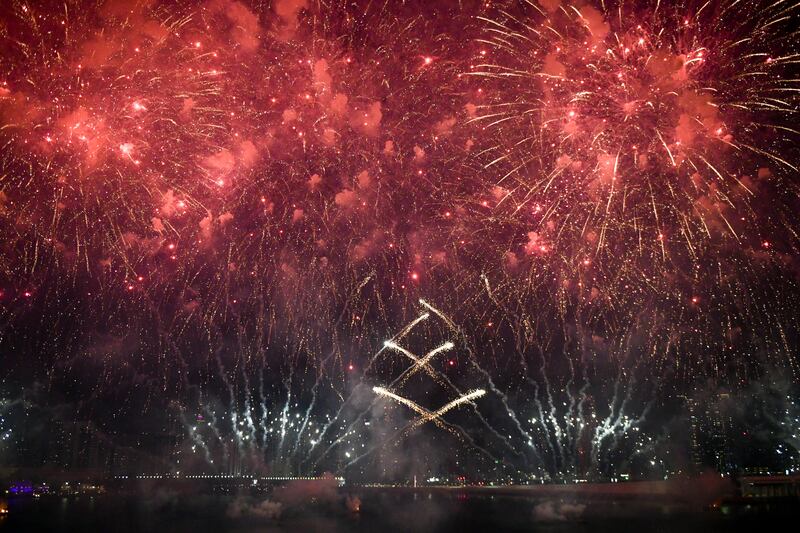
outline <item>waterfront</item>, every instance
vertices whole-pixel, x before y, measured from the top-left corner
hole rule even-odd
[[[794,520],[800,517],[795,501],[711,506],[668,498],[576,495],[546,496],[527,494],[472,492],[468,489],[410,491],[384,488],[353,491],[297,491],[292,495],[281,496],[283,503],[263,497],[193,494],[182,494],[166,489],[156,489],[144,495],[106,495],[71,497],[10,498],[10,514],[0,519],[0,531],[106,531],[129,532],[154,531],[203,533],[207,532],[376,531],[388,532],[413,531],[449,532],[454,531],[615,531],[686,532],[743,531],[777,528],[788,518]]]

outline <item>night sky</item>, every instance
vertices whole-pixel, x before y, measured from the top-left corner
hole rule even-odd
[[[113,457],[136,448],[136,469],[165,472],[336,473],[368,479],[398,479],[440,472],[479,478],[545,479],[610,478],[629,471],[645,478],[691,468],[690,404],[727,421],[726,431],[738,434],[736,466],[799,464],[800,288],[800,131],[800,5],[793,1],[343,0],[3,0],[0,15],[0,467],[79,468],[56,459],[61,427],[82,430],[107,457],[79,467],[119,471]]]

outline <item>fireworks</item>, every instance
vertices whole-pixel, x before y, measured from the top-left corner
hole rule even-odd
[[[493,279],[511,278],[513,301],[524,291],[538,291],[592,313],[641,316],[640,309],[663,317],[666,327],[680,326],[670,335],[690,344],[675,353],[698,352],[696,344],[714,344],[722,359],[711,364],[715,369],[736,357],[739,331],[759,323],[756,329],[790,328],[782,311],[774,312],[775,291],[793,294],[797,286],[781,270],[797,244],[790,213],[796,209],[796,132],[792,118],[796,112],[796,59],[788,33],[781,30],[797,7],[766,3],[757,17],[741,17],[739,2],[613,4],[575,6],[548,2],[480,19],[484,27],[481,48],[469,74],[482,82],[469,111],[469,123],[485,132],[479,147],[484,162],[474,175],[485,187],[481,197],[465,198],[464,209],[471,221],[455,231],[487,235],[499,261]],[[780,342],[769,350],[793,368],[796,364],[792,349]]]
[[[408,407],[421,415],[420,418],[412,422],[412,427],[418,426],[425,422],[432,421],[439,424],[439,417],[461,404],[485,395],[486,391],[481,389],[470,392],[451,401],[435,411],[430,411],[409,400],[381,387],[374,387],[373,390],[376,394],[390,398]]]
[[[620,461],[652,447],[645,420],[659,394],[708,377],[742,384],[768,364],[797,375],[797,168],[797,4],[722,1],[582,2],[536,1],[463,4],[279,0],[270,4],[232,0],[51,2],[12,0],[0,7],[0,233],[0,343],[12,369],[36,366],[36,376],[73,400],[84,391],[115,410],[85,408],[111,434],[119,418],[166,408],[181,418],[198,458],[290,473],[344,470],[375,460],[398,431],[409,438],[447,435],[499,468],[524,468],[542,477],[610,473]],[[411,408],[380,411],[376,404],[383,396]]]

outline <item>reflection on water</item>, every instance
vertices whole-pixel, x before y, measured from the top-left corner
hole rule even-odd
[[[418,531],[456,532],[473,531],[614,532],[627,531],[662,532],[767,531],[778,528],[788,517],[795,524],[799,515],[797,505],[725,507],[709,510],[684,504],[631,500],[583,500],[564,498],[547,499],[518,496],[475,495],[459,492],[447,493],[384,491],[338,494],[331,498],[313,498],[288,504],[245,496],[180,495],[167,491],[151,493],[146,497],[99,496],[72,498],[10,499],[9,514],[0,518],[0,531],[96,531],[139,532],[162,531],[195,533],[224,532],[364,531],[380,533]]]

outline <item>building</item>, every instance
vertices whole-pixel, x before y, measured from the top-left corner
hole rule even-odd
[[[784,476],[748,476],[740,478],[740,483],[742,496],[756,498],[800,498],[800,475]]]
[[[689,416],[689,440],[691,464],[695,471],[701,471],[710,467],[724,474],[731,474],[737,471],[738,467],[731,449],[731,435],[735,425],[731,415],[725,412],[724,405],[729,399],[728,393],[721,393],[710,401],[699,401],[693,398],[684,397],[686,409]]]

